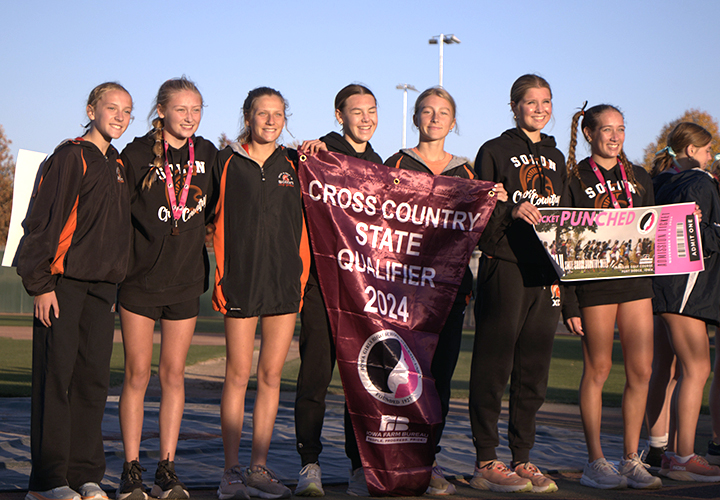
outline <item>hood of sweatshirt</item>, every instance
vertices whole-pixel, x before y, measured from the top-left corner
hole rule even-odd
[[[381,158],[374,151],[370,143],[366,143],[366,149],[362,152],[357,152],[347,140],[343,136],[336,132],[331,132],[319,139],[326,144],[329,151],[343,154],[376,163],[382,163]]]
[[[467,163],[467,160],[459,158],[453,155],[451,159],[447,166],[444,168],[443,173],[454,169],[458,167]],[[401,149],[400,152],[412,158],[427,167],[424,160],[412,149],[406,149]]]

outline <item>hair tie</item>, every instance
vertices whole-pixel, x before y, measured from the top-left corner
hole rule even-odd
[[[581,108],[580,112],[581,116],[585,117],[584,116],[586,107],[587,107],[588,101],[586,100]]]
[[[676,154],[672,148],[673,147],[667,146],[666,147],[656,152],[655,156],[658,156],[666,152],[673,158],[676,158]]]

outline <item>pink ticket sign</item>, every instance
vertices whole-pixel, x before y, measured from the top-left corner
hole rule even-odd
[[[694,215],[695,203],[680,204],[621,209],[584,209],[572,208],[540,209],[542,215],[541,222],[535,225],[535,231],[563,281],[568,281],[660,275],[685,274],[704,270],[702,246],[697,219]]]

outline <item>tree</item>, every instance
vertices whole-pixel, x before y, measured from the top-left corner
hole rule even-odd
[[[223,132],[218,139],[218,149],[222,150],[233,142],[231,139],[229,139],[227,135]]]
[[[682,122],[693,122],[703,127],[713,136],[712,145],[712,154],[720,152],[720,141],[718,138],[718,123],[710,114],[704,111],[696,109],[689,109],[680,117],[667,124],[665,124],[655,142],[650,143],[644,150],[643,166],[648,172],[651,170],[654,158],[656,153],[667,145],[667,137],[670,131],[678,124]]]
[[[5,137],[4,128],[0,124],[0,246],[4,249],[7,238],[9,224],[12,207],[15,162],[10,150],[11,141]]]

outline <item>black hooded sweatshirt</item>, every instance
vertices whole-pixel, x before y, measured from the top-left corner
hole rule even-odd
[[[192,176],[185,209],[177,224],[177,234],[172,234],[174,219],[171,211],[164,170],[158,173],[158,177],[149,189],[143,188],[142,184],[149,171],[155,168],[153,162],[155,155],[152,150],[155,141],[153,135],[149,134],[136,138],[122,151],[121,158],[127,170],[131,197],[131,207],[133,231],[133,242],[127,277],[120,287],[119,298],[121,303],[139,306],[160,306],[184,302],[200,296],[208,287],[209,262],[205,245],[205,226],[213,211],[213,178],[212,169],[216,162],[217,150],[213,143],[199,136],[193,136],[195,155],[195,170]],[[189,157],[189,145],[187,141],[180,149],[168,147],[168,163],[172,174],[176,200],[180,203],[180,194],[185,182]]]
[[[541,140],[535,144],[521,129],[515,128],[505,131],[498,137],[487,142],[480,148],[475,161],[475,170],[479,179],[503,184],[508,193],[508,203],[498,203],[479,242],[480,249],[488,256],[523,265],[521,271],[529,266],[543,268],[549,273],[547,277],[556,276],[548,257],[531,225],[519,219],[513,220],[511,214],[513,207],[527,200],[540,209],[561,206],[561,198],[566,180],[565,156],[557,149],[554,137],[541,134]]]
[[[349,156],[354,157],[375,163],[382,164],[382,159],[373,149],[370,143],[366,143],[365,151],[358,153],[344,137],[334,131],[320,138],[320,140],[325,143],[329,151],[343,154]]]

